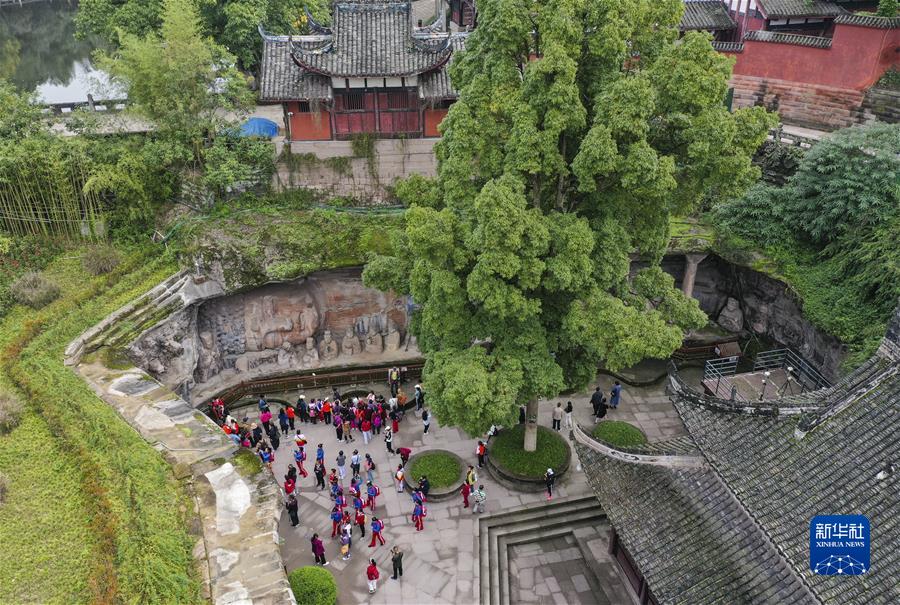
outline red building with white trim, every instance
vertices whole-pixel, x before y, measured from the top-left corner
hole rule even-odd
[[[412,23],[411,3],[406,0],[388,0],[376,2],[354,1],[333,3],[333,27],[322,26],[309,19],[314,34],[294,37],[270,35],[262,32],[264,43],[260,83],[260,102],[281,103],[284,110],[286,139],[295,141],[348,139],[361,134],[371,134],[381,138],[414,138],[439,136],[437,127],[458,94],[450,83],[447,68],[454,51],[463,48],[467,34],[451,34],[440,31],[443,22],[431,27],[415,27]]]

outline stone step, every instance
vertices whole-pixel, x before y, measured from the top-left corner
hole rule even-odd
[[[547,503],[524,505],[492,515],[482,517],[479,521],[479,579],[482,604],[499,604],[499,581],[497,577],[497,536],[532,531],[538,528],[556,527],[570,524],[575,520],[592,519],[604,514],[596,498],[590,494],[589,496],[561,499]]]
[[[506,584],[506,570],[500,567],[506,555],[506,550],[501,545],[501,541],[529,535],[542,531],[554,531],[559,534],[561,529],[564,533],[575,524],[587,522],[604,516],[603,512],[597,507],[575,512],[563,512],[532,520],[505,526],[501,528],[491,528],[489,539],[489,561],[495,563],[489,567],[490,601],[492,605],[503,602],[503,588]]]
[[[588,522],[599,517],[595,516],[581,521],[553,527],[542,527],[510,536],[500,536],[498,540],[499,559],[497,564],[500,593],[499,598],[500,605],[510,605],[511,601],[508,578],[509,574],[509,547],[521,544],[553,538],[568,534],[572,531],[573,525],[580,526],[589,524]],[[596,563],[595,557],[581,542],[576,539],[576,545],[592,573]],[[600,584],[599,579],[595,575],[595,581]]]

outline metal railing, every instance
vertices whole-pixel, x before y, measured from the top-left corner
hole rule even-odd
[[[814,390],[831,387],[831,383],[813,366],[789,348],[772,350],[759,353],[756,357],[753,371],[770,371],[774,369],[782,369],[801,385],[801,392],[808,390]]]
[[[715,397],[737,401],[746,401],[746,399],[736,388],[731,378],[735,375],[739,359],[738,357],[727,357],[707,360],[704,365],[704,371],[703,384],[712,391]]]

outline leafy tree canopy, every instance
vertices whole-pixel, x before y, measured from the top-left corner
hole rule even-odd
[[[221,2],[210,0],[191,0],[193,6],[199,11],[201,28],[204,33],[211,36],[237,58],[241,67],[250,71],[258,65],[262,43],[258,30],[259,25],[280,33],[302,33],[306,26],[306,9],[310,10],[318,19],[328,20],[328,3],[323,0],[228,0]],[[120,42],[120,32],[140,37],[159,31],[163,24],[165,0],[81,0],[76,24],[79,36],[98,35],[114,45]]]
[[[432,196],[408,210],[406,230],[393,247],[404,255],[372,258],[363,276],[371,284],[411,293],[421,307],[412,324],[427,359],[426,379],[436,414],[474,434],[494,423],[509,423],[519,405],[588,383],[600,362],[615,370],[649,357],[665,358],[681,343],[683,330],[703,325],[706,319],[694,300],[684,297],[658,266],[667,244],[669,216],[689,212],[701,199],[737,195],[759,176],[750,160],[773,121],[761,107],[730,112],[723,106],[732,61],[714,51],[706,35],[691,32],[678,41],[681,0],[551,0],[544,2],[486,0],[479,4],[479,25],[451,66],[451,77],[461,96],[442,123],[442,139],[438,146],[439,172]],[[637,250],[648,266],[630,279],[630,254]]]

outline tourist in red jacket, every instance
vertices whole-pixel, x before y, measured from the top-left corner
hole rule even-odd
[[[377,588],[377,581],[380,576],[376,563],[374,559],[370,559],[370,561],[366,571],[366,574],[368,582],[369,594],[373,594]]]

